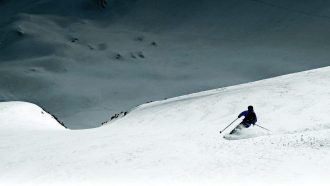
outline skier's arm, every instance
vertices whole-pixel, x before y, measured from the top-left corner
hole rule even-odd
[[[238,115],[238,119],[239,118],[243,116],[246,116],[247,115],[247,111],[244,111]]]

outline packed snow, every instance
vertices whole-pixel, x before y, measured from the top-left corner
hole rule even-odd
[[[322,68],[260,81],[212,90],[150,103],[139,106],[123,117],[112,121],[99,128],[83,130],[56,130],[61,128],[50,116],[41,114],[42,110],[34,105],[21,103],[0,103],[0,117],[0,181],[1,185],[329,185],[330,161],[330,85],[330,67]],[[271,130],[268,134],[256,126],[248,129],[246,134],[254,134],[237,140],[227,140],[223,138],[239,121],[229,128],[222,134],[218,132],[233,121],[241,111],[249,105],[253,105],[258,117],[258,124]],[[46,130],[38,130],[47,124]],[[27,127],[31,130],[20,130]]]
[[[20,102],[2,102],[0,105],[0,116],[1,130],[13,132],[19,130],[29,131],[34,130],[32,131],[39,130],[43,131],[46,130],[55,130],[64,129],[64,127],[60,124],[58,122],[55,118],[45,111],[39,107],[35,105],[30,103]]]

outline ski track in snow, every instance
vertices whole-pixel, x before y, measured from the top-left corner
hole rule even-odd
[[[49,115],[43,114],[40,108],[31,104],[19,102],[0,103],[0,183],[7,185],[110,185],[218,185],[222,183],[226,185],[327,185],[330,181],[328,177],[330,170],[330,99],[330,67],[318,69],[245,84],[202,92],[145,104],[134,109],[127,115],[96,129],[80,130],[65,130]],[[258,124],[273,131],[268,133],[257,127],[249,128],[247,134],[255,134],[254,137],[238,140],[226,140],[221,137],[230,131],[235,125],[231,126],[221,135],[219,131],[236,118],[239,112],[245,109],[250,104],[254,105],[258,118]]]

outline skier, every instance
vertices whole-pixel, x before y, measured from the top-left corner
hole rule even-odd
[[[242,122],[230,132],[230,134],[234,134],[238,132],[240,130],[244,128],[248,128],[252,125],[256,125],[255,124],[257,121],[257,117],[254,111],[253,106],[248,106],[248,110],[244,111],[238,115],[238,118],[242,118],[240,117],[244,116],[244,118]]]

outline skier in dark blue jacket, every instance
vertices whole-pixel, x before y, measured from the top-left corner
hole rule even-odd
[[[232,134],[233,134],[237,132],[237,131],[242,129],[243,128],[248,128],[252,125],[256,125],[255,124],[257,121],[257,117],[255,112],[254,111],[253,106],[248,106],[248,110],[244,111],[238,115],[238,118],[242,118],[240,117],[244,116],[244,118],[242,122],[229,133]]]

